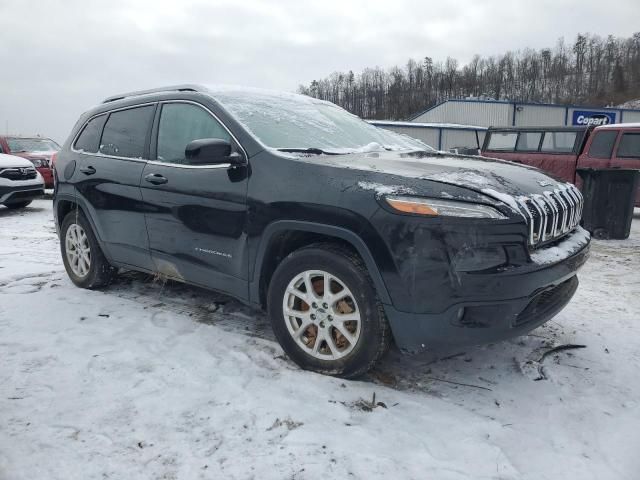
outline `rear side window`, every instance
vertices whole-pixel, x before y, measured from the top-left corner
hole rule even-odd
[[[512,151],[515,149],[518,133],[514,132],[491,132],[488,145],[488,150],[496,150]]]
[[[540,143],[540,140],[542,136],[542,132],[521,132],[519,135],[516,146],[516,150],[521,151],[537,151]]]
[[[98,152],[99,145],[103,127],[107,118],[107,115],[101,115],[90,120],[86,125],[77,139],[74,145],[74,149],[83,152],[94,153]]]
[[[594,137],[587,156],[594,158],[603,158],[607,159],[611,157],[618,131],[613,130],[611,131],[605,131],[597,132]]]
[[[132,158],[142,158],[144,154],[144,149],[146,137],[154,110],[154,106],[144,106],[113,112],[110,115],[105,125],[100,144],[100,152],[106,155],[109,155]]]
[[[202,108],[192,104],[181,103],[163,104],[158,130],[157,151],[157,160],[170,163],[185,163],[185,147],[193,140],[209,138],[215,138],[231,141],[230,135],[220,123],[210,114]]]
[[[640,158],[640,133],[624,133],[618,147],[617,153],[617,157],[623,157]]]
[[[545,132],[543,142],[540,149],[542,152],[563,153],[569,153],[573,152],[575,143],[576,142],[577,132],[555,131],[557,132],[549,131]]]

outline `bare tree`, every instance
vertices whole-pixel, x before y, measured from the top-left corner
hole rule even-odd
[[[606,39],[590,34],[579,34],[569,48],[561,37],[554,48],[530,49],[488,57],[474,56],[469,63],[461,67],[456,59],[449,57],[443,62],[435,62],[431,56],[425,56],[422,61],[409,60],[404,67],[395,66],[387,70],[377,67],[364,69],[361,73],[347,72],[335,72],[324,79],[314,80],[307,86],[300,86],[299,91],[310,96],[331,101],[362,117],[377,119],[403,119],[449,98],[489,98],[502,100],[557,103],[578,103],[603,106],[640,98],[640,31],[629,38],[617,38],[610,35]]]

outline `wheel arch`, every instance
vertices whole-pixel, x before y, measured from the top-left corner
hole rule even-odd
[[[88,209],[83,205],[81,199],[75,196],[67,195],[57,195],[54,201],[54,218],[57,232],[60,234],[61,226],[67,214],[76,209],[83,213],[84,216],[89,223],[104,255],[110,261],[112,260],[110,254],[106,248],[95,223],[88,213]]]
[[[369,249],[363,240],[353,231],[341,227],[311,222],[282,220],[272,223],[264,231],[256,253],[253,272],[250,272],[249,297],[251,302],[262,306],[266,306],[266,295],[272,275],[280,261],[290,253],[306,245],[319,242],[330,242],[342,245],[358,254],[364,262],[380,300],[384,304],[391,303],[387,289],[376,263]]]

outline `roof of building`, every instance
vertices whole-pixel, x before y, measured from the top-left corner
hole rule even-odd
[[[640,112],[640,109],[633,109],[613,107],[607,107],[587,105],[561,104],[541,103],[525,102],[502,100],[463,99],[448,99],[437,103],[437,104],[411,116],[407,119],[410,121],[448,102],[463,103],[474,103],[497,104],[505,104],[525,106],[536,106],[562,108],[582,108],[607,111],[627,111]]]

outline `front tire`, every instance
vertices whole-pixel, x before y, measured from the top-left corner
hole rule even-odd
[[[287,355],[302,368],[320,373],[352,378],[360,376],[372,368],[388,349],[391,338],[389,325],[366,268],[359,256],[345,248],[332,244],[314,244],[291,253],[278,265],[270,283],[268,297],[268,312],[275,335]]]
[[[113,268],[106,259],[88,221],[82,212],[78,210],[73,210],[66,215],[63,221],[60,232],[60,243],[63,262],[68,275],[75,285],[82,288],[92,289],[107,285],[111,282],[115,272]]]

